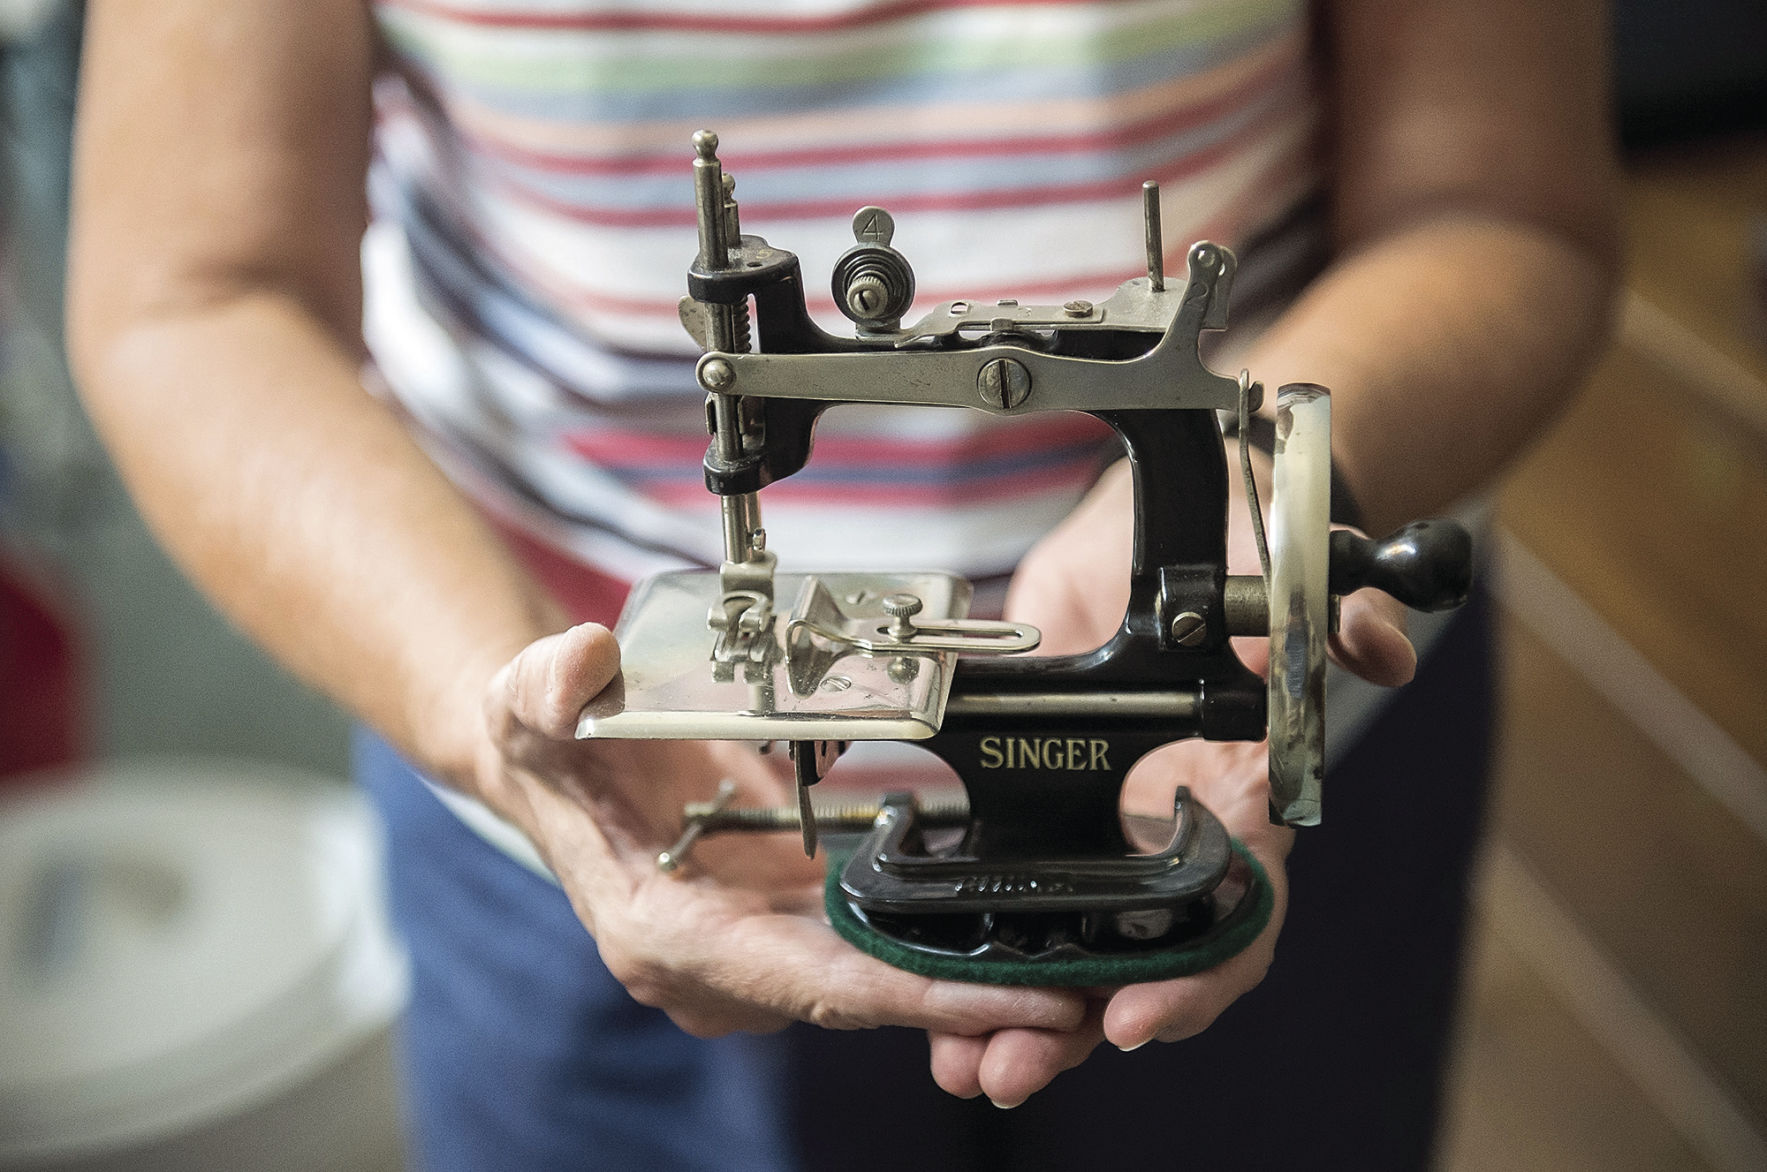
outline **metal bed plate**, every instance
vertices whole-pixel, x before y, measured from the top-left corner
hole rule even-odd
[[[818,643],[814,655],[787,655],[788,607],[810,577],[818,578],[848,615],[887,621],[881,600],[892,593],[912,593],[924,602],[918,621],[965,618],[971,599],[971,585],[959,576],[941,572],[777,574],[772,651],[759,662],[720,664],[713,660],[714,635],[706,615],[722,592],[716,570],[663,573],[636,585],[616,627],[624,664],[620,675],[582,712],[577,729],[578,738],[769,740],[917,740],[933,736],[942,721],[957,653],[873,654]]]

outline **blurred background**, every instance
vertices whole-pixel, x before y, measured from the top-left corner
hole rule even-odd
[[[1617,16],[1618,113],[1626,147],[1625,214],[1629,268],[1615,339],[1574,405],[1499,486],[1496,578],[1505,669],[1495,807],[1477,896],[1478,920],[1442,1162],[1446,1169],[1765,1169],[1767,1158],[1767,132],[1767,6],[1748,2],[1671,5],[1622,0]]]
[[[214,613],[164,557],[140,521],[75,401],[62,355],[62,287],[70,139],[84,5],[63,0],[0,0],[0,197],[4,207],[0,299],[0,1169],[393,1172],[403,1166],[390,1037],[405,995],[405,969],[383,920],[375,828],[365,804],[347,783],[348,725],[339,711],[290,679]]]
[[[1583,394],[1499,489],[1496,541],[1505,677],[1499,777],[1440,1165],[1447,1169],[1767,1169],[1767,237],[1767,8],[1756,0],[1622,1],[1616,15],[1617,121],[1627,147],[1626,204],[1630,269],[1617,336]],[[374,909],[372,833],[346,784],[347,723],[336,710],[284,676],[194,595],[146,534],[79,411],[61,357],[61,260],[81,6],[57,0],[0,1],[0,150],[7,283],[0,295],[0,1166],[35,1166],[54,1151],[91,1166],[279,1167],[395,1168],[399,1162],[385,1042],[403,980]],[[41,1023],[62,1004],[85,1025],[48,1038]],[[153,1029],[138,1028],[144,988],[156,989]],[[181,924],[176,956],[156,942],[165,924]]]

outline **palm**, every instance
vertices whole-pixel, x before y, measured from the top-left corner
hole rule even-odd
[[[684,1030],[703,1035],[778,1028],[795,1019],[846,1028],[890,1023],[968,1035],[1021,1024],[1070,1029],[1081,1015],[1077,998],[1052,992],[1033,994],[932,981],[887,967],[844,943],[821,918],[822,868],[782,835],[707,843],[684,871],[665,876],[656,866],[656,855],[678,835],[684,803],[707,799],[724,777],[735,781],[742,804],[777,805],[788,791],[777,767],[748,747],[729,743],[575,740],[575,715],[618,671],[618,650],[607,631],[587,624],[533,643],[492,680],[486,699],[488,743],[480,790],[532,838],[597,942],[604,963],[638,1001],[664,1009]]]

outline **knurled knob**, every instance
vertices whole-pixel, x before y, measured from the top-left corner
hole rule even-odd
[[[895,639],[905,639],[914,635],[915,629],[911,619],[923,609],[924,604],[919,597],[909,593],[897,593],[886,596],[882,601],[883,611],[893,620],[888,632]]]
[[[890,302],[890,293],[887,283],[881,278],[873,274],[862,274],[853,280],[846,292],[847,307],[855,317],[862,320],[871,320],[880,318]]]

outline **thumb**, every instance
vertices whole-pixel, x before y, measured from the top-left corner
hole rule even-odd
[[[1405,609],[1401,603],[1380,591],[1369,588],[1344,597],[1338,632],[1330,637],[1331,655],[1339,664],[1372,683],[1390,687],[1405,684],[1414,676],[1417,664],[1417,654],[1405,631]]]
[[[581,710],[617,676],[620,666],[620,651],[612,634],[600,624],[584,623],[554,635],[546,636],[527,646],[501,671],[492,691],[501,695],[509,713],[522,726],[553,739],[573,738]]]

